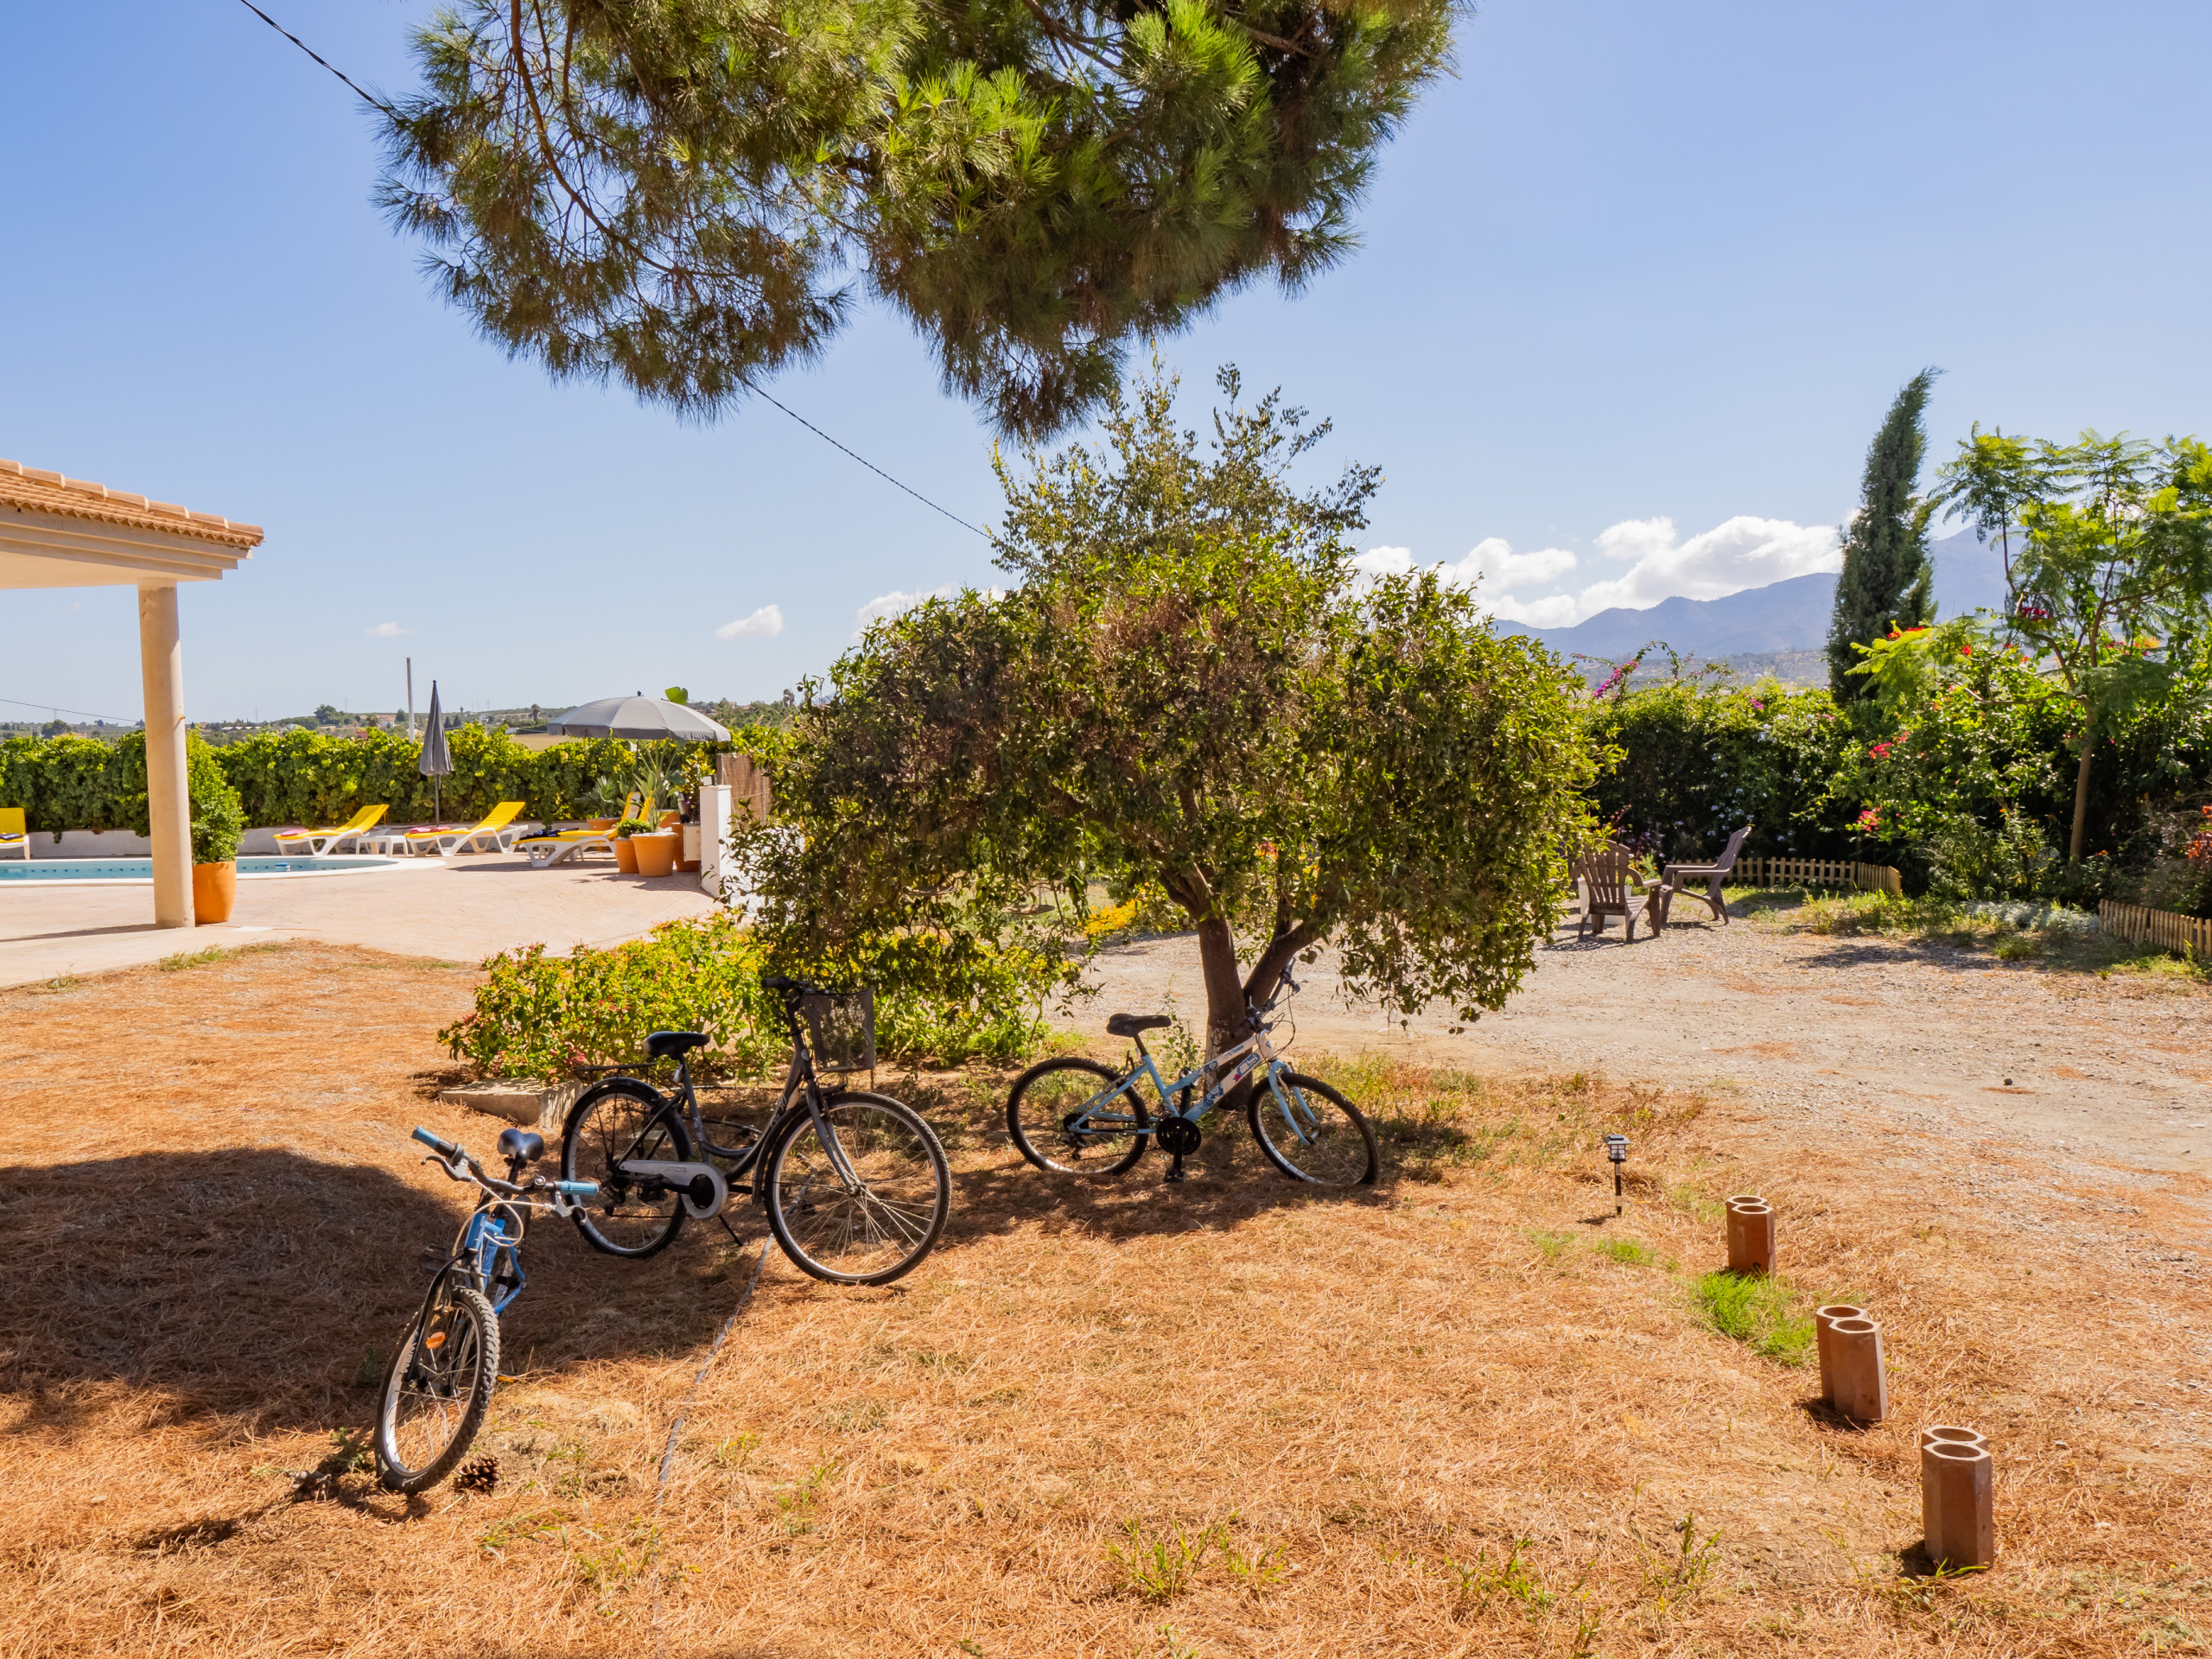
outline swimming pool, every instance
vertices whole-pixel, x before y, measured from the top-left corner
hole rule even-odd
[[[39,882],[62,880],[114,882],[152,881],[150,857],[101,859],[42,859],[0,861],[0,881]],[[291,856],[244,856],[236,861],[240,879],[350,874],[397,867],[397,859],[365,855]]]

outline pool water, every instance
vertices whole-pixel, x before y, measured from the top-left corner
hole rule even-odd
[[[0,881],[100,880],[105,881],[152,880],[151,858],[0,860]],[[266,855],[241,857],[236,861],[240,878],[341,874],[392,867],[398,860],[364,855],[300,856]]]

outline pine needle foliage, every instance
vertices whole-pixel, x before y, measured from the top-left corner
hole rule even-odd
[[[1937,370],[1928,367],[1912,378],[1897,394],[1868,452],[1863,479],[1862,504],[1847,530],[1827,650],[1832,690],[1839,702],[1862,700],[1871,695],[1866,678],[1853,677],[1862,647],[1897,629],[1920,627],[1933,619],[1932,564],[1927,533],[1936,504],[1916,492],[1927,444],[1923,416]]]
[[[1269,274],[1294,290],[1351,247],[1351,218],[1379,148],[1447,60],[1457,0],[473,0],[440,11],[415,37],[424,86],[385,117],[389,162],[379,198],[397,224],[429,244],[429,268],[488,335],[561,377],[615,378],[644,397],[703,417],[741,397],[749,381],[819,354],[865,291],[891,302],[933,343],[947,388],[984,404],[1002,432],[1039,437],[1087,415],[1118,380],[1126,340],[1175,330],[1243,284]]]

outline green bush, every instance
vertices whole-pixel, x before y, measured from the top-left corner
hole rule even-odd
[[[1758,826],[1745,854],[1836,857],[1849,855],[1849,817],[1829,796],[1838,758],[1849,743],[1848,727],[1825,690],[1793,690],[1770,680],[1744,685],[1724,680],[1680,678],[1589,702],[1582,719],[1594,753],[1612,755],[1590,789],[1598,817],[1636,850],[1675,858],[1718,855],[1734,830],[1749,823]]]
[[[649,938],[601,950],[582,948],[556,957],[539,944],[493,956],[471,1014],[438,1034],[451,1053],[487,1075],[551,1079],[587,1065],[642,1063],[645,1036],[655,1029],[701,1030],[711,1041],[691,1058],[695,1076],[761,1077],[779,1070],[789,1047],[780,1000],[758,985],[768,965],[761,939],[733,913],[662,924]],[[1013,951],[957,961],[938,941],[911,938],[885,943],[862,960],[805,965],[793,970],[823,982],[875,986],[878,1056],[884,1060],[957,1064],[972,1058],[1018,1059],[1043,1037],[1041,998],[1056,976],[1048,964]]]
[[[197,863],[223,863],[236,859],[239,841],[246,826],[239,796],[230,785],[217,760],[216,752],[194,732],[187,733],[188,790],[193,862]],[[149,833],[150,812],[142,818],[137,833]],[[141,739],[137,751],[140,776],[143,776],[143,746]]]

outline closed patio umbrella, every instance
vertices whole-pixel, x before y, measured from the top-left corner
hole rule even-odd
[[[428,729],[421,747],[417,772],[432,779],[434,785],[434,816],[442,818],[442,790],[438,780],[453,771],[453,766],[442,725],[437,683],[434,679],[429,706]]]
[[[546,722],[548,734],[598,738],[610,737],[641,741],[671,740],[690,741],[726,741],[731,735],[726,728],[682,703],[641,695],[606,698],[589,702]]]

